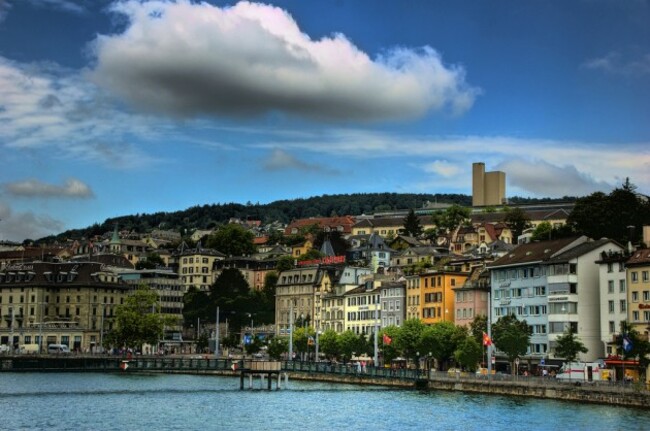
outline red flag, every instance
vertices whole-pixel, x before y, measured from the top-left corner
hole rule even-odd
[[[387,334],[383,334],[383,343],[387,345],[390,345],[392,341],[392,337],[391,339]]]
[[[488,334],[484,332],[483,333],[483,344],[484,346],[488,346],[492,345],[492,341]]]

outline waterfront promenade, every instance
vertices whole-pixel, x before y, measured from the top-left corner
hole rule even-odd
[[[434,390],[455,391],[473,393],[506,395],[607,404],[632,407],[644,407],[650,404],[650,392],[640,384],[627,383],[562,381],[549,377],[528,377],[497,374],[492,376],[469,373],[452,373],[429,370],[375,368],[369,367],[362,372],[354,365],[288,361],[277,362],[284,378],[295,380],[305,380]],[[232,359],[217,359],[208,356],[182,357],[136,357],[129,359],[111,356],[45,356],[0,356],[0,371],[11,372],[92,372],[197,374],[234,376],[255,375],[251,370],[251,363],[259,361]]]

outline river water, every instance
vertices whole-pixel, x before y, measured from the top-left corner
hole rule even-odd
[[[299,430],[482,430],[650,430],[650,411],[646,410],[511,397],[491,396],[444,392],[423,392],[375,387],[312,382],[290,381],[289,386],[278,391],[254,390],[239,391],[239,378],[189,375],[149,375],[62,373],[0,373],[0,430]],[[254,387],[260,386],[257,380]]]

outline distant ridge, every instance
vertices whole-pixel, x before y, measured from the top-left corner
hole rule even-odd
[[[247,202],[246,204],[233,203],[211,204],[196,206],[173,212],[159,212],[148,214],[128,215],[107,219],[101,224],[97,223],[86,228],[69,230],[57,235],[42,238],[38,242],[48,242],[86,238],[112,231],[117,223],[119,228],[142,233],[148,232],[155,228],[190,232],[196,229],[210,229],[227,222],[232,218],[261,220],[263,224],[275,222],[287,223],[295,219],[314,217],[327,217],[337,215],[350,215],[355,216],[391,211],[422,208],[429,203],[444,203],[471,206],[471,196],[460,194],[421,194],[399,193],[353,193],[355,194],[326,195],[288,200],[280,200],[265,204]],[[572,201],[576,198],[552,199],[548,198],[540,199],[514,197],[509,199],[512,204],[525,204]]]

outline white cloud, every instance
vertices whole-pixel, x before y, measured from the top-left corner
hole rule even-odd
[[[79,0],[75,1],[69,0],[24,0],[38,7],[44,7],[63,10],[68,12],[77,13],[84,13],[86,9],[80,2]]]
[[[539,196],[552,196],[577,195],[595,188],[605,191],[621,184],[625,177],[629,177],[647,195],[650,191],[650,142],[604,144],[599,142],[568,141],[503,137],[461,136],[425,138],[355,129],[330,129],[315,131],[310,138],[304,135],[297,139],[285,138],[257,144],[262,148],[282,148],[286,151],[321,153],[334,157],[365,160],[369,158],[389,158],[396,164],[401,159],[407,161],[415,157],[421,162],[418,166],[425,172],[440,174],[441,170],[450,173],[450,166],[456,166],[460,169],[450,177],[458,185],[465,184],[467,190],[471,190],[471,162],[484,161],[488,169],[511,160],[520,160],[519,165],[525,161],[531,165],[542,164],[559,168],[554,174],[562,174],[576,183],[576,188],[572,190],[572,183],[550,183],[543,186],[534,187],[520,175],[522,179],[521,187],[506,169],[508,184],[521,192]],[[422,182],[415,185],[419,190],[427,182]],[[572,175],[568,175],[571,168],[577,171]],[[545,181],[540,175],[539,181]],[[394,150],[399,144],[399,151]],[[512,195],[510,188],[507,195]]]
[[[616,52],[611,52],[604,56],[588,60],[582,66],[588,69],[599,70],[611,74],[627,76],[637,76],[650,75],[650,53],[635,59],[624,59],[622,55]]]
[[[279,171],[293,169],[308,172],[317,172],[331,174],[339,173],[334,170],[319,165],[307,163],[276,147],[271,153],[267,159],[263,161],[262,166],[269,171]]]
[[[54,232],[61,232],[65,226],[64,223],[47,215],[38,215],[30,211],[20,212],[14,213],[6,202],[0,201],[0,238],[12,241],[21,242],[26,239],[38,239],[50,235]]]
[[[462,170],[458,166],[449,162],[445,160],[436,160],[424,165],[424,171],[429,173],[433,173],[440,176],[445,177],[452,177],[458,174]]]
[[[77,160],[93,161],[117,168],[133,168],[151,163],[154,159],[129,143],[132,136],[147,137],[155,134],[147,118],[119,111],[106,100],[93,84],[88,82],[77,73],[52,64],[23,64],[0,57],[0,145],[11,150],[34,150],[50,148],[54,151],[47,151],[48,163],[54,158],[71,158]]]
[[[79,198],[84,199],[94,197],[94,193],[89,186],[77,179],[68,178],[62,186],[44,183],[38,180],[34,179],[4,184],[3,187],[7,193],[15,197],[28,197],[51,198]]]
[[[163,1],[129,1],[117,3],[113,10],[128,17],[130,25],[122,34],[98,36],[94,44],[96,63],[92,75],[95,81],[122,98],[143,109],[180,116],[213,115],[246,116],[280,112],[295,116],[329,120],[372,121],[390,119],[408,119],[421,116],[430,110],[448,110],[459,115],[471,107],[478,93],[465,82],[465,73],[462,67],[444,65],[439,54],[429,46],[420,49],[394,48],[373,59],[340,34],[313,40],[302,31],[287,11],[269,5],[241,2],[231,7],[219,8],[206,3],[195,4],[182,0],[177,2]]]
[[[505,161],[494,168],[506,172],[508,182],[525,191],[537,196],[561,197],[566,196],[584,196],[597,191],[608,191],[614,188],[612,184],[594,179],[591,175],[578,171],[575,166],[569,165],[558,166],[541,160],[531,160],[516,159]]]

